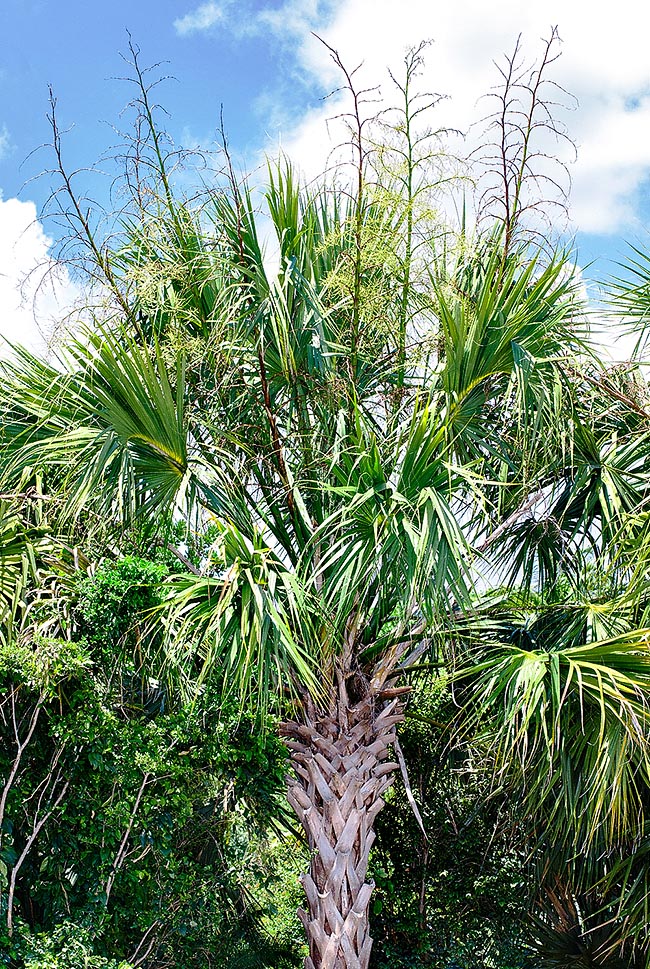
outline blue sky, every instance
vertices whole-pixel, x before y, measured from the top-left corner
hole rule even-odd
[[[0,19],[0,131],[5,132],[0,159],[0,184],[5,198],[18,194],[25,182],[48,165],[48,153],[42,152],[25,162],[31,151],[51,139],[47,120],[49,83],[54,88],[62,127],[75,126],[66,138],[66,152],[73,166],[90,164],[116,140],[110,126],[120,124],[119,115],[130,97],[130,86],[119,78],[129,71],[120,55],[128,55],[129,31],[134,43],[140,47],[143,66],[162,62],[159,71],[174,76],[159,89],[160,98],[169,112],[169,126],[176,139],[209,141],[214,135],[222,102],[231,138],[238,149],[255,154],[269,132],[269,98],[277,90],[276,115],[295,120],[322,93],[293,57],[291,38],[281,38],[257,21],[260,14],[282,6],[278,3],[195,4],[169,0],[154,3],[113,0],[102,4],[77,0],[2,0]],[[26,197],[43,200],[48,186],[37,182],[21,192]],[[203,10],[197,21],[213,27],[193,27],[192,12]],[[222,6],[231,8],[226,22],[215,14]]]
[[[325,122],[337,109],[336,99],[323,104],[321,97],[338,83],[326,52],[310,33],[315,29],[336,47],[350,66],[363,61],[364,82],[386,84],[386,67],[398,68],[406,48],[425,38],[434,38],[422,84],[449,97],[440,108],[439,122],[466,130],[482,114],[478,99],[498,80],[493,61],[511,49],[521,31],[524,55],[531,59],[540,54],[540,38],[556,23],[563,41],[563,55],[554,68],[556,79],[579,99],[565,120],[578,148],[578,162],[572,167],[573,193],[568,238],[574,235],[580,265],[592,264],[591,275],[605,274],[625,250],[625,240],[647,245],[648,189],[650,174],[650,62],[646,51],[650,14],[637,0],[619,0],[615,19],[599,19],[585,0],[547,0],[542,9],[525,8],[516,0],[459,0],[445,6],[422,0],[137,0],[96,3],[77,0],[0,0],[0,193],[0,331],[13,337],[28,330],[30,286],[17,298],[18,283],[34,262],[47,257],[48,238],[57,228],[37,220],[52,183],[49,177],[34,178],[51,164],[51,155],[37,147],[48,142],[48,83],[54,87],[61,127],[72,127],[63,141],[67,164],[74,169],[92,165],[117,140],[112,125],[128,124],[119,114],[130,96],[120,53],[128,53],[128,30],[140,50],[143,65],[164,62],[159,70],[175,77],[157,90],[169,114],[168,127],[177,143],[208,145],[214,137],[222,102],[232,148],[243,165],[256,165],[263,151],[281,143],[309,175],[322,168],[332,144]],[[76,289],[61,266],[58,290],[41,302],[41,319],[53,315]],[[105,191],[82,173],[78,180],[81,191]]]

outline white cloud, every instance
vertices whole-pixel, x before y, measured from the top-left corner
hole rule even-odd
[[[650,7],[635,0],[619,0],[614,17],[594,16],[592,5],[584,0],[548,0],[543,4],[522,5],[518,0],[499,0],[486,6],[483,0],[457,0],[452,4],[433,4],[428,0],[344,0],[326,9],[315,0],[302,4],[289,0],[278,10],[260,11],[257,16],[278,32],[288,25],[297,45],[297,57],[306,77],[325,87],[335,88],[341,81],[326,49],[309,33],[315,27],[339,53],[346,65],[355,66],[363,60],[363,84],[382,82],[386,88],[387,66],[398,70],[403,52],[423,39],[433,38],[421,87],[450,95],[437,110],[436,125],[449,125],[466,131],[487,108],[479,99],[499,81],[493,61],[512,51],[518,35],[522,34],[525,60],[534,60],[541,52],[540,38],[547,38],[556,23],[563,41],[562,55],[549,74],[577,98],[577,108],[563,119],[578,148],[578,161],[571,166],[573,227],[590,232],[618,232],[638,225],[638,194],[650,171],[650,62],[647,57],[647,38],[650,33]],[[327,135],[324,120],[336,114],[340,100],[333,99],[304,117],[282,135],[284,149],[311,175],[322,169],[337,137]]]
[[[9,133],[5,124],[0,127],[0,160],[5,158],[11,148],[11,142]]]
[[[184,36],[189,34],[208,30],[220,22],[224,20],[226,5],[225,3],[207,2],[202,4],[193,11],[174,21],[174,28],[179,35]]]
[[[14,197],[3,201],[0,195],[0,337],[0,356],[7,356],[8,348],[3,340],[23,345],[34,351],[43,351],[57,324],[70,312],[80,295],[78,287],[72,282],[66,269],[54,261],[49,254],[51,242],[38,219],[34,203],[20,201]]]
[[[174,28],[178,34],[184,36],[192,33],[205,32],[218,24],[227,29],[237,38],[273,35],[273,43],[291,47],[295,46],[296,37],[300,38],[328,20],[341,0],[287,0],[278,7],[259,7],[251,0],[221,0],[220,3],[206,2],[193,11],[174,21]]]
[[[259,30],[269,29],[280,39],[285,38],[293,42],[295,35],[307,34],[321,24],[326,23],[335,11],[337,4],[337,0],[286,0],[280,7],[266,8],[256,11],[255,22]]]

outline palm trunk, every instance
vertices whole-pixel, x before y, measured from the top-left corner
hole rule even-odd
[[[375,838],[374,821],[384,804],[382,795],[392,782],[397,763],[387,761],[390,746],[395,738],[395,725],[404,718],[398,697],[387,703],[385,699],[392,691],[365,698],[351,706],[343,686],[330,714],[319,716],[311,705],[306,711],[305,722],[287,722],[282,725],[282,732],[286,737],[296,775],[289,780],[288,799],[305,830],[312,853],[310,871],[302,876],[308,911],[298,912],[307,934],[310,952],[305,961],[305,969],[367,969],[372,945],[368,924],[369,899],[375,884],[366,878],[370,850]]]

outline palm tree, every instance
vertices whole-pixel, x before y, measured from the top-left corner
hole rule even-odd
[[[8,485],[39,469],[50,493],[53,525],[72,536],[115,535],[135,521],[154,529],[172,516],[196,532],[211,526],[218,534],[201,568],[169,583],[166,619],[170,660],[195,689],[211,676],[243,703],[279,712],[293,770],[287,793],[311,848],[310,870],[303,877],[307,905],[300,913],[309,943],[308,969],[366,969],[370,958],[368,865],[376,817],[398,764],[389,757],[409,689],[406,675],[447,643],[456,649],[473,617],[476,574],[510,562],[515,584],[566,569],[569,550],[592,543],[594,527],[615,536],[622,514],[638,502],[636,470],[619,469],[619,503],[609,515],[602,474],[600,491],[574,456],[578,445],[588,452],[590,429],[575,418],[577,355],[581,350],[580,310],[570,266],[562,253],[544,261],[495,229],[471,244],[465,237],[442,253],[418,247],[418,265],[405,296],[403,260],[392,257],[404,212],[358,179],[356,191],[300,189],[289,166],[272,170],[265,200],[279,255],[278,275],[267,272],[251,193],[232,181],[197,210],[173,197],[154,129],[150,129],[162,192],[123,220],[123,237],[111,248],[94,247],[115,307],[63,343],[54,364],[17,349],[15,361],[3,364],[2,473]],[[534,752],[576,724],[560,713],[589,689],[604,720],[636,751],[642,750],[647,647],[641,639],[588,658],[591,680],[570,648],[555,659],[552,643],[527,667],[528,652],[505,657],[492,628],[497,653],[474,658],[469,702],[501,711],[506,747],[532,733]],[[597,777],[609,752],[602,729],[587,766]],[[589,803],[587,817],[614,822],[600,795]],[[621,784],[620,814],[634,803],[634,793]],[[545,513],[559,528],[535,530]]]
[[[330,247],[346,255],[348,219],[337,221],[323,197],[303,200],[288,180],[277,178],[271,196],[282,253],[282,272],[270,282],[255,246],[250,209],[221,199],[217,210],[226,227],[218,247],[192,223],[194,253],[185,266],[200,297],[208,302],[209,337],[201,347],[201,380],[185,365],[186,349],[166,328],[180,323],[167,303],[187,305],[195,293],[169,285],[155,319],[147,309],[147,287],[137,311],[160,336],[152,345],[120,328],[99,328],[67,343],[60,366],[49,365],[23,352],[5,370],[10,402],[5,415],[4,465],[10,476],[38,464],[56,481],[68,521],[94,514],[103,523],[161,515],[173,507],[194,529],[211,522],[220,533],[200,574],[176,580],[169,592],[169,630],[174,652],[194,679],[216,674],[225,687],[266,708],[274,699],[285,716],[282,728],[295,770],[287,794],[313,848],[310,870],[303,880],[308,906],[301,914],[310,943],[309,967],[369,965],[368,905],[373,885],[366,877],[374,823],[397,764],[388,757],[408,689],[400,679],[454,620],[454,611],[469,606],[472,544],[491,530],[517,499],[501,498],[493,463],[509,463],[507,486],[521,498],[527,485],[520,477],[523,406],[537,395],[549,408],[554,363],[542,368],[521,391],[514,352],[538,357],[546,344],[565,345],[572,322],[572,293],[559,261],[533,275],[530,267],[514,260],[500,292],[489,293],[494,277],[462,266],[462,291],[451,304],[452,280],[432,280],[431,308],[442,320],[438,356],[412,363],[408,393],[397,399],[393,391],[391,329],[373,315],[360,305],[355,353],[351,353],[355,309],[336,292],[333,299],[316,274]],[[147,252],[147,263],[133,272],[160,277],[162,268]],[[234,246],[226,234],[236,226]],[[534,421],[546,424],[534,406]]]

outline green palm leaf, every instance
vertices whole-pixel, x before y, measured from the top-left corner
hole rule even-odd
[[[250,539],[231,524],[218,525],[219,539],[211,551],[205,575],[179,577],[169,584],[167,603],[170,661],[197,685],[207,678],[216,678],[225,694],[234,694],[241,703],[247,701],[266,709],[271,697],[286,686],[292,691],[308,689],[315,695],[319,695],[317,617],[316,604],[310,600],[295,573],[283,566],[256,532]]]
[[[609,640],[568,647],[559,643],[555,648],[494,647],[482,662],[459,673],[459,679],[468,679],[477,717],[490,725],[488,735],[501,770],[510,771],[517,764],[529,808],[544,819],[546,836],[579,851],[587,850],[592,840],[606,830],[611,843],[631,835],[636,829],[650,775],[650,752],[647,742],[650,677],[650,631],[636,629]]]
[[[170,507],[188,481],[187,429],[184,408],[184,372],[181,358],[171,379],[160,351],[150,352],[125,335],[99,331],[69,344],[64,370],[54,369],[22,350],[16,363],[3,363],[4,376],[12,390],[12,403],[8,409],[4,450],[5,474],[13,481],[30,468],[40,469],[65,486],[68,515],[77,516],[84,507],[93,506],[121,519]]]

